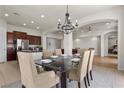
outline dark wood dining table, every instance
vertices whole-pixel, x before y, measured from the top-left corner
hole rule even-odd
[[[54,58],[50,57],[49,59],[53,61],[49,63],[42,63],[42,61],[40,60],[35,61],[36,64],[40,65],[46,69],[53,70],[56,72],[57,71],[61,72],[60,73],[60,76],[61,88],[66,88],[67,86],[67,76],[68,70],[72,68],[73,66],[71,59],[74,57],[72,56],[66,55],[68,56],[59,56],[56,58]]]

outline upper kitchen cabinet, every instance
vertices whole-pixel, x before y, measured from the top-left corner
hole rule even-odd
[[[28,35],[27,38],[29,40],[29,44],[32,45],[41,45],[41,37],[40,36],[36,36]]]
[[[14,37],[14,36],[13,32],[7,32],[7,44],[13,44],[14,42],[13,43]]]
[[[14,39],[27,39],[27,33],[23,32],[14,31],[13,34],[14,32]]]
[[[40,36],[36,36],[35,39],[35,44],[37,45],[41,45],[41,37]]]

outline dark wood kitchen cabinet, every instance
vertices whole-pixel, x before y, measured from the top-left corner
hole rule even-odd
[[[41,37],[39,36],[35,36],[35,44],[37,45],[41,45]]]
[[[7,44],[13,44],[14,43],[13,39],[14,41],[14,36],[13,32],[7,32]]]
[[[7,61],[17,60],[16,59],[16,55],[17,57],[16,52],[16,51],[13,45],[12,44],[8,44],[7,47]]]
[[[28,35],[27,38],[29,40],[29,44],[32,45],[41,45],[41,37],[40,36],[36,36]]]
[[[7,32],[7,61],[16,60],[16,51],[14,47],[14,33],[12,32]]]
[[[27,39],[27,33],[23,32],[13,31],[14,35],[14,39]]]

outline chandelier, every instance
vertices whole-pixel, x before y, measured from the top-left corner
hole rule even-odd
[[[68,34],[74,31],[74,29],[78,28],[78,23],[77,19],[75,25],[73,25],[70,19],[68,11],[68,4],[67,6],[67,11],[65,15],[65,21],[63,25],[61,24],[61,20],[59,18],[58,23],[58,31],[63,32],[65,33],[63,34]]]

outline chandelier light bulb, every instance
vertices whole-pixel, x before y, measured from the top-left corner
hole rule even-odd
[[[72,18],[68,17],[69,20]]]
[[[76,20],[76,24],[78,22],[77,18]]]
[[[59,22],[61,22],[61,19],[58,19]]]

